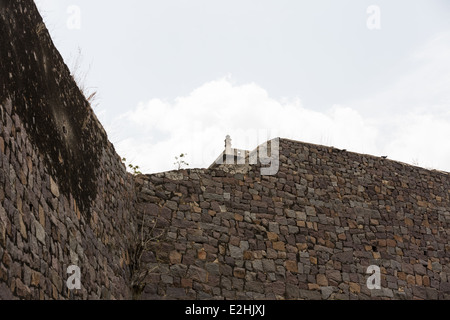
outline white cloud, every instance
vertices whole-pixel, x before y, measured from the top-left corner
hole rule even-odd
[[[140,103],[132,110],[118,117],[112,122],[102,121],[118,152],[134,163],[142,166],[145,172],[155,172],[173,169],[174,156],[186,151],[191,167],[207,167],[223,149],[223,141],[226,134],[230,134],[236,147],[250,149],[269,138],[277,136],[303,141],[336,146],[358,152],[389,156],[389,158],[409,162],[416,160],[422,165],[450,171],[450,149],[446,141],[449,135],[450,119],[450,32],[442,32],[415,52],[391,73],[396,76],[406,65],[410,69],[383,91],[369,95],[367,99],[333,106],[325,112],[320,112],[303,105],[300,100],[276,100],[271,98],[266,90],[254,83],[235,85],[229,77],[206,83],[187,95],[171,101],[154,99]],[[67,33],[66,23],[68,2],[57,0],[35,0],[55,39],[75,39]],[[325,79],[330,69],[324,67],[320,70],[320,58],[316,61],[310,61],[314,67],[314,77]],[[396,54],[397,46],[374,49],[373,55]],[[114,108],[112,103],[106,113],[99,114],[100,118],[113,117]],[[280,80],[281,86],[296,79],[287,71],[286,78]],[[292,61],[288,59],[275,70],[288,70]],[[263,72],[273,78],[278,72],[273,73],[273,66],[267,65],[268,69]],[[135,81],[121,86],[120,92],[128,92]],[[368,53],[366,61],[381,62]],[[137,78],[147,73],[140,72],[132,75]],[[99,79],[109,79],[102,73]],[[166,69],[179,72],[178,68]],[[126,67],[127,72],[134,69]],[[98,33],[88,32],[92,36]],[[329,54],[329,61],[334,61]],[[344,76],[343,83],[348,83]],[[142,83],[146,78],[139,78]],[[408,40],[400,39],[400,43]],[[142,49],[136,48],[135,53]]]
[[[230,134],[233,139],[233,146],[245,149],[252,149],[271,138],[280,137],[308,142],[332,145],[360,152],[376,152],[375,143],[378,129],[367,124],[357,111],[347,107],[334,106],[325,114],[302,107],[300,100],[288,101],[279,101],[272,99],[264,89],[254,83],[241,85],[234,85],[229,77],[207,83],[192,92],[189,96],[177,98],[174,102],[153,99],[146,103],[140,103],[135,109],[120,116],[115,123],[106,128],[121,127],[118,136],[127,137],[117,141],[113,141],[119,153],[142,167],[145,172],[156,172],[174,169],[174,156],[187,152],[190,167],[208,167],[223,150],[225,135]]]
[[[233,140],[233,146],[244,149],[253,149],[259,144],[275,137],[289,138],[295,140],[333,146],[357,152],[375,155],[387,155],[392,159],[410,163],[414,162],[426,167],[450,171],[450,149],[443,143],[450,134],[450,117],[441,114],[428,112],[415,108],[401,115],[378,114],[374,116],[363,116],[352,107],[335,105],[326,112],[319,112],[304,107],[299,99],[279,101],[272,99],[264,89],[254,83],[241,85],[237,85],[228,77],[204,84],[185,97],[180,97],[171,102],[155,99],[140,103],[135,109],[123,114],[112,124],[106,127],[119,153],[133,163],[141,166],[143,172],[150,173],[174,170],[174,157],[184,152],[188,154],[187,160],[192,168],[208,167],[223,150],[225,135],[230,134]]]
[[[188,96],[180,97],[171,102],[158,99],[142,102],[133,110],[122,115],[107,128],[119,153],[142,166],[143,171],[150,173],[174,169],[174,156],[187,152],[190,167],[208,167],[223,150],[225,135],[230,134],[236,148],[251,149],[271,138],[278,137],[344,148],[351,151],[376,155],[386,155],[391,159],[410,163],[414,162],[426,167],[450,171],[450,147],[445,143],[450,134],[450,40],[450,32],[440,34],[410,56],[407,63],[412,68],[398,79],[387,89],[364,100],[344,105],[335,105],[325,112],[316,111],[302,105],[299,99],[278,101],[270,97],[266,90],[254,83],[238,85],[229,77],[209,82],[192,91]]]

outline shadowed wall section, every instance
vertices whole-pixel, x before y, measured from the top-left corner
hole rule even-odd
[[[130,296],[129,283],[129,251],[133,240],[134,220],[133,212],[134,196],[133,179],[126,171],[102,127],[53,44],[33,0],[9,1],[0,1],[0,228],[0,298],[46,299],[85,298],[126,298]],[[81,270],[82,290],[70,291],[66,288],[67,267],[71,265],[77,265]]]

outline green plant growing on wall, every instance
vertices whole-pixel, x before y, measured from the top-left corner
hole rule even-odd
[[[190,166],[188,165],[190,164],[183,160],[186,158],[187,154],[183,153],[179,155],[181,156],[176,156],[175,159],[174,165],[177,166],[177,170],[181,170],[183,167],[184,166]]]
[[[139,169],[141,168],[138,166],[136,166],[130,163],[127,166],[134,175],[142,175],[142,173]],[[127,159],[126,158],[122,158],[122,162],[125,163],[127,162]]]

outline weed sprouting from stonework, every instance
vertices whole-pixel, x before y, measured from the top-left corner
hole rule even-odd
[[[38,35],[39,37],[45,29],[46,28],[44,23],[39,23],[36,28],[36,32]]]
[[[93,88],[86,86],[86,80],[90,70],[91,66],[86,71],[82,72],[83,57],[81,48],[78,48],[76,56],[71,64],[70,68],[71,72],[71,76],[76,83],[81,92],[91,106],[93,108],[97,107],[99,103],[96,103],[98,96],[98,91],[92,91]]]
[[[130,172],[134,174],[135,175],[140,175],[143,173],[140,171],[140,167],[132,164],[133,163],[130,163],[126,166],[132,171]],[[122,158],[122,162],[125,163],[127,162],[127,159],[126,158]]]
[[[183,153],[179,155],[181,156],[176,156],[175,159],[174,165],[177,166],[177,170],[181,170],[183,167],[184,166],[190,166],[188,165],[190,164],[183,160],[186,158],[187,154]]]
[[[158,243],[165,233],[165,230],[157,229],[158,217],[154,217],[150,222],[146,223],[146,216],[145,211],[142,215],[142,220],[139,231],[139,225],[135,241],[131,250],[131,262],[130,266],[131,274],[131,280],[132,300],[139,300],[146,284],[146,277],[151,273],[157,270],[159,266],[148,267],[143,261],[144,254],[150,252],[153,244]]]

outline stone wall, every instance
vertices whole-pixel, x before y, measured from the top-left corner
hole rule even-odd
[[[32,0],[0,1],[0,299],[291,299],[450,299],[450,280],[448,226],[450,219],[450,182],[448,173],[431,171],[376,157],[282,139],[280,143],[279,170],[276,175],[261,175],[261,165],[215,166],[210,169],[186,170],[134,177],[128,174],[105,132],[56,49]],[[67,267],[75,265],[81,269],[81,289],[72,291],[66,287]],[[368,266],[380,266],[382,289],[371,290],[366,286]]]
[[[134,238],[134,183],[108,139],[105,132],[54,46],[33,1],[24,0],[20,1],[0,1],[0,257],[0,299],[18,298],[23,299],[121,299],[130,297],[130,254],[133,250]],[[67,269],[71,264],[81,268],[82,290],[70,291],[66,288]]]
[[[261,176],[259,166],[243,167],[240,173],[230,173],[226,166],[208,170],[188,170],[144,176],[137,179],[138,208],[140,212],[157,219],[156,228],[165,232],[163,238],[156,239],[144,259],[152,273],[147,276],[142,299],[416,299],[450,299],[450,277],[448,232],[450,184],[449,175],[371,156],[358,154],[325,147],[280,139],[280,171],[274,176]],[[379,266],[381,271],[381,289],[369,290],[367,268],[372,265]]]

